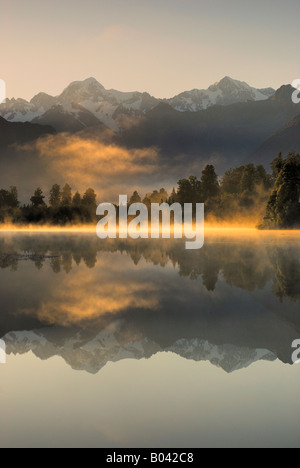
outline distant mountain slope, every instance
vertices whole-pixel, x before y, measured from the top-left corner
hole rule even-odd
[[[85,109],[78,106],[77,110],[74,106],[72,111],[67,112],[62,105],[52,107],[41,116],[33,119],[32,123],[38,123],[44,125],[50,125],[55,128],[57,132],[69,132],[73,133],[84,129],[96,126],[101,126],[105,127],[93,114]]]
[[[136,126],[121,133],[116,136],[117,142],[128,147],[143,147],[156,146],[160,148],[162,156],[167,158],[181,155],[190,158],[185,162],[192,160],[205,162],[212,161],[220,172],[232,165],[240,164],[265,140],[299,113],[299,106],[293,103],[291,99],[293,89],[290,85],[281,87],[270,99],[257,102],[250,101],[224,106],[214,106],[198,112],[177,112],[166,103],[162,103],[145,115]],[[268,164],[267,160],[260,163]]]
[[[45,134],[54,134],[54,129],[50,126],[45,126],[36,124],[28,123],[16,123],[8,122],[0,116],[0,147],[2,148],[15,143],[20,144],[25,143],[29,141],[34,140]]]
[[[258,163],[262,161],[266,164],[270,164],[280,151],[285,155],[290,151],[295,151],[300,153],[300,115],[298,115],[280,129],[269,138],[256,150],[250,155],[249,160],[255,163]]]
[[[68,129],[74,131],[89,127],[101,122],[114,131],[118,131],[124,127],[124,117],[137,118],[146,114],[163,101],[178,111],[189,111],[193,112],[205,109],[214,105],[228,105],[238,102],[266,100],[276,92],[271,87],[261,90],[251,87],[246,83],[226,77],[205,90],[197,90],[187,91],[170,99],[160,100],[147,93],[133,92],[122,92],[115,90],[106,90],[95,78],[89,78],[83,81],[76,81],[72,83],[58,96],[54,97],[44,93],[39,93],[29,102],[22,99],[7,99],[6,103],[0,105],[0,115],[7,120],[14,122],[23,122],[30,121],[54,125],[57,131]],[[59,109],[59,117],[56,115]]]

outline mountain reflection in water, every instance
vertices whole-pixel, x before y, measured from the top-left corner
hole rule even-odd
[[[203,248],[197,251],[186,251],[184,241],[149,240],[139,241],[101,241],[92,234],[2,234],[0,238],[0,288],[1,300],[0,337],[6,341],[8,353],[25,353],[31,350],[42,360],[58,354],[73,368],[96,373],[108,362],[128,358],[147,358],[160,351],[171,351],[188,359],[207,360],[229,372],[246,367],[258,360],[274,360],[278,358],[283,362],[291,364],[291,342],[300,336],[299,300],[300,296],[300,245],[296,237],[236,238],[209,236]]]

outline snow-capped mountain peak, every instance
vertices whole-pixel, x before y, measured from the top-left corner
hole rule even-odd
[[[60,355],[74,370],[84,370],[95,375],[109,362],[115,362],[125,359],[147,359],[159,352],[172,352],[186,359],[197,361],[207,361],[229,373],[245,368],[260,360],[273,361],[277,359],[275,354],[266,349],[252,349],[229,344],[215,345],[199,338],[191,339],[179,339],[170,346],[163,348],[157,343],[137,331],[130,336],[122,334],[122,321],[118,321],[101,330],[95,332],[95,336],[87,338],[79,331],[63,340],[60,333],[59,344],[55,341],[55,329],[47,329],[18,332],[11,332],[4,337],[8,354],[23,354],[31,351],[41,359],[46,360],[53,356]]]
[[[241,87],[248,86],[247,83],[232,79],[231,77],[227,76],[225,76],[225,77],[215,83],[208,88],[209,89],[214,90],[214,88],[218,88],[222,89],[231,88]]]
[[[257,89],[250,86],[245,82],[233,79],[227,76],[221,80],[208,88],[209,91],[216,91],[221,90],[224,99],[241,101],[246,100],[264,100],[268,98]]]
[[[83,81],[75,81],[70,84],[62,93],[58,98],[61,102],[63,100],[79,102],[88,98],[91,99],[97,99],[98,97],[102,97],[106,90],[95,78],[89,78]]]
[[[42,92],[38,94],[31,99],[30,103],[38,109],[40,108],[47,109],[51,108],[56,102],[56,98],[45,93]]]
[[[276,92],[271,87],[264,90],[257,89],[250,86],[245,82],[233,79],[227,76],[210,86],[207,90],[200,90],[196,89],[182,93],[167,101],[172,107],[179,111],[199,111],[215,105],[222,105],[224,106],[234,104],[240,102],[244,102],[249,100],[253,101],[266,100]]]
[[[261,90],[251,87],[246,83],[226,76],[205,90],[197,89],[186,91],[170,99],[160,100],[145,92],[123,92],[111,89],[107,90],[94,78],[89,78],[82,81],[74,81],[58,96],[54,97],[44,93],[39,93],[28,102],[22,99],[7,99],[6,103],[0,105],[0,116],[12,122],[31,122],[51,125],[58,131],[67,129],[67,125],[62,124],[61,113],[58,119],[55,109],[62,108],[64,112],[73,123],[72,129],[80,130],[89,125],[93,126],[102,123],[114,131],[121,130],[125,117],[138,118],[150,111],[163,101],[176,110],[181,112],[185,111],[196,112],[215,105],[228,105],[249,100],[255,101],[269,99],[275,92],[271,87]],[[83,114],[86,114],[83,125],[82,120]],[[77,110],[80,109],[80,117]]]

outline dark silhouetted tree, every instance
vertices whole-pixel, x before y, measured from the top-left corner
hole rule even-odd
[[[72,206],[76,208],[79,208],[80,207],[82,203],[82,199],[80,193],[77,191],[74,196],[72,200]]]
[[[284,164],[282,153],[280,152],[277,157],[273,160],[271,164],[272,174],[274,182],[275,182]]]
[[[134,191],[134,192],[130,199],[129,204],[131,205],[135,203],[141,203],[141,198],[137,191]]]
[[[219,194],[220,186],[219,188],[218,178],[213,165],[207,165],[202,172],[201,183],[202,199],[204,203],[208,198],[212,198],[217,196]]]
[[[202,201],[201,198],[202,193],[201,188],[201,182],[194,176],[190,176],[189,179],[183,179],[179,180],[178,184],[177,197],[178,202],[182,204],[187,203],[199,203]]]
[[[83,205],[91,207],[96,209],[97,208],[96,195],[95,191],[91,188],[90,188],[88,189],[87,189],[83,196],[82,201]]]
[[[17,188],[13,186],[11,186],[9,191],[5,190],[0,190],[0,208],[17,208],[19,205]]]
[[[12,221],[19,216],[19,211],[18,209],[19,205],[17,187],[11,186],[9,190],[0,190],[0,222],[4,222],[7,217]]]
[[[177,199],[177,195],[174,187],[173,187],[170,197],[169,196],[168,202],[170,205],[174,203],[176,203]]]
[[[51,188],[50,192],[49,203],[52,208],[58,208],[61,202],[61,196],[62,198],[61,190],[60,186],[56,184]]]
[[[62,190],[61,199],[61,205],[64,206],[71,206],[72,200],[72,189],[69,184],[65,184],[65,185]]]
[[[31,202],[34,207],[43,207],[45,206],[45,202],[44,201],[45,197],[41,188],[39,186],[35,191],[33,196],[30,199]]]
[[[9,191],[9,195],[10,205],[12,208],[17,208],[20,204],[18,200],[18,192],[17,187],[13,186],[11,186]]]
[[[283,228],[291,228],[300,227],[300,155],[293,154],[289,154],[285,161],[284,160],[277,177],[274,190],[268,200],[264,227]]]
[[[244,166],[240,166],[242,167],[232,169],[232,168],[226,171],[222,179],[221,185],[221,189],[222,193],[236,195],[236,194],[240,194],[241,191],[240,184],[244,169]]]
[[[167,201],[168,197],[168,194],[164,188],[162,188],[158,191],[159,190],[155,190],[151,193],[146,194],[145,198],[147,198],[149,199],[151,203],[159,203],[159,204]]]
[[[249,164],[245,166],[244,167],[244,168],[240,182],[240,192],[244,192],[245,191],[250,192],[254,192],[253,191],[255,184],[255,178],[256,172],[255,167],[253,164]]]
[[[88,189],[87,189],[83,196],[82,201],[82,205],[84,209],[84,214],[86,222],[90,222],[97,218],[96,217],[97,204],[95,191],[91,188],[90,188]]]

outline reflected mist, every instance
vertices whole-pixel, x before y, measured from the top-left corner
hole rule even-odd
[[[300,336],[299,302],[300,298],[300,247],[296,236],[236,237],[209,235],[203,248],[198,251],[187,251],[182,240],[101,241],[91,234],[7,234],[0,236],[0,287],[1,301],[0,338],[5,338],[8,354],[26,353],[31,350],[42,360],[58,354],[73,368],[96,373],[108,362],[128,358],[141,359],[162,351],[171,351],[187,359],[210,362],[230,372],[246,367],[258,360],[277,360],[291,364],[291,342]]]

